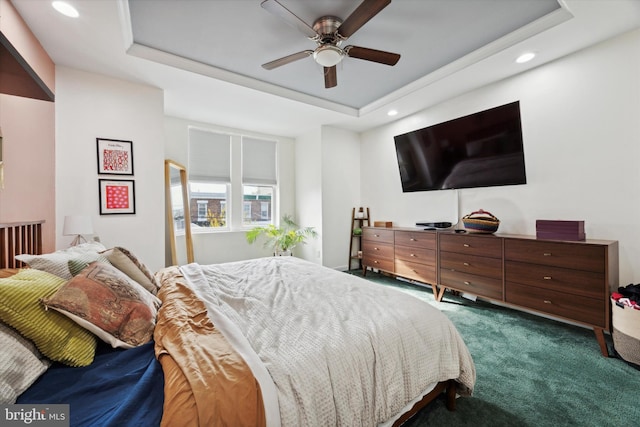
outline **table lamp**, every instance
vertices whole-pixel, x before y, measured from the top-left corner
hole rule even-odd
[[[63,230],[63,235],[68,236],[76,235],[70,246],[75,246],[88,240],[82,236],[85,234],[93,234],[92,222],[90,216],[76,215],[72,215],[68,216],[65,216]]]

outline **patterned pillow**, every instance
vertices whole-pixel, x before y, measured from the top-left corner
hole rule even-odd
[[[102,251],[106,248],[100,242],[89,242],[51,253],[39,255],[23,254],[15,256],[15,259],[25,263],[32,268],[48,272],[57,276],[68,280],[74,277],[69,270],[68,264],[69,260],[78,259],[88,263],[98,260],[98,252]]]
[[[18,396],[22,393],[41,375],[48,369],[51,363],[42,356],[33,343],[23,337],[15,330],[4,323],[0,322],[0,363],[0,404],[14,404]]]
[[[150,292],[155,295],[160,287],[153,274],[145,264],[131,252],[124,248],[120,247],[114,247],[114,248],[101,252],[101,255],[105,256],[111,263],[114,266],[141,285]]]
[[[96,344],[95,336],[66,317],[54,311],[45,309],[40,300],[51,296],[65,283],[64,279],[43,271],[32,269],[23,269],[13,276],[0,280],[0,320],[13,327],[24,337],[34,342],[40,352],[50,359],[72,366],[86,366],[92,362],[95,354]]]
[[[94,262],[71,280],[65,284],[52,296],[42,301],[45,306],[58,311],[93,333],[114,347],[132,348],[152,340],[157,311],[161,301],[112,265]]]

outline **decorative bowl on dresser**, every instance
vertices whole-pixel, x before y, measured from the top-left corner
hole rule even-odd
[[[539,240],[534,236],[483,234],[459,234],[452,231],[434,231],[411,228],[387,228],[365,227],[363,231],[363,275],[369,267],[431,286],[437,301],[441,301],[446,289],[460,291],[504,304],[585,325],[593,329],[603,356],[609,356],[603,332],[611,330],[610,292],[618,287],[618,241],[585,239],[581,241]]]

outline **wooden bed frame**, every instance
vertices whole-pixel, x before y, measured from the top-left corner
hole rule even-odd
[[[398,427],[407,421],[430,403],[434,401],[441,393],[446,392],[446,408],[450,411],[455,411],[456,397],[456,382],[452,379],[437,384],[435,388],[414,405],[411,409],[402,415],[399,419],[394,422],[393,427]]]
[[[14,258],[19,254],[42,254],[42,225],[45,221],[40,219],[39,221],[0,223],[0,278],[9,277],[25,266],[24,264]],[[456,391],[456,383],[453,379],[436,384],[435,388],[414,405],[410,410],[403,414],[394,422],[393,427],[402,425],[444,392],[446,396],[446,408],[451,411],[455,411]]]
[[[23,263],[15,259],[15,256],[21,254],[42,254],[42,224],[46,221],[41,220],[37,221],[0,223],[0,269],[15,269],[24,267]]]

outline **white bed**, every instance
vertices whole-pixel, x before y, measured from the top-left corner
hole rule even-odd
[[[205,304],[210,319],[247,363],[260,386],[268,426],[387,425],[395,421],[437,384],[455,379],[459,395],[471,395],[475,380],[475,369],[469,352],[454,326],[441,312],[423,301],[400,291],[293,257],[271,257],[253,260],[205,266],[193,264],[180,267],[181,278]]]

